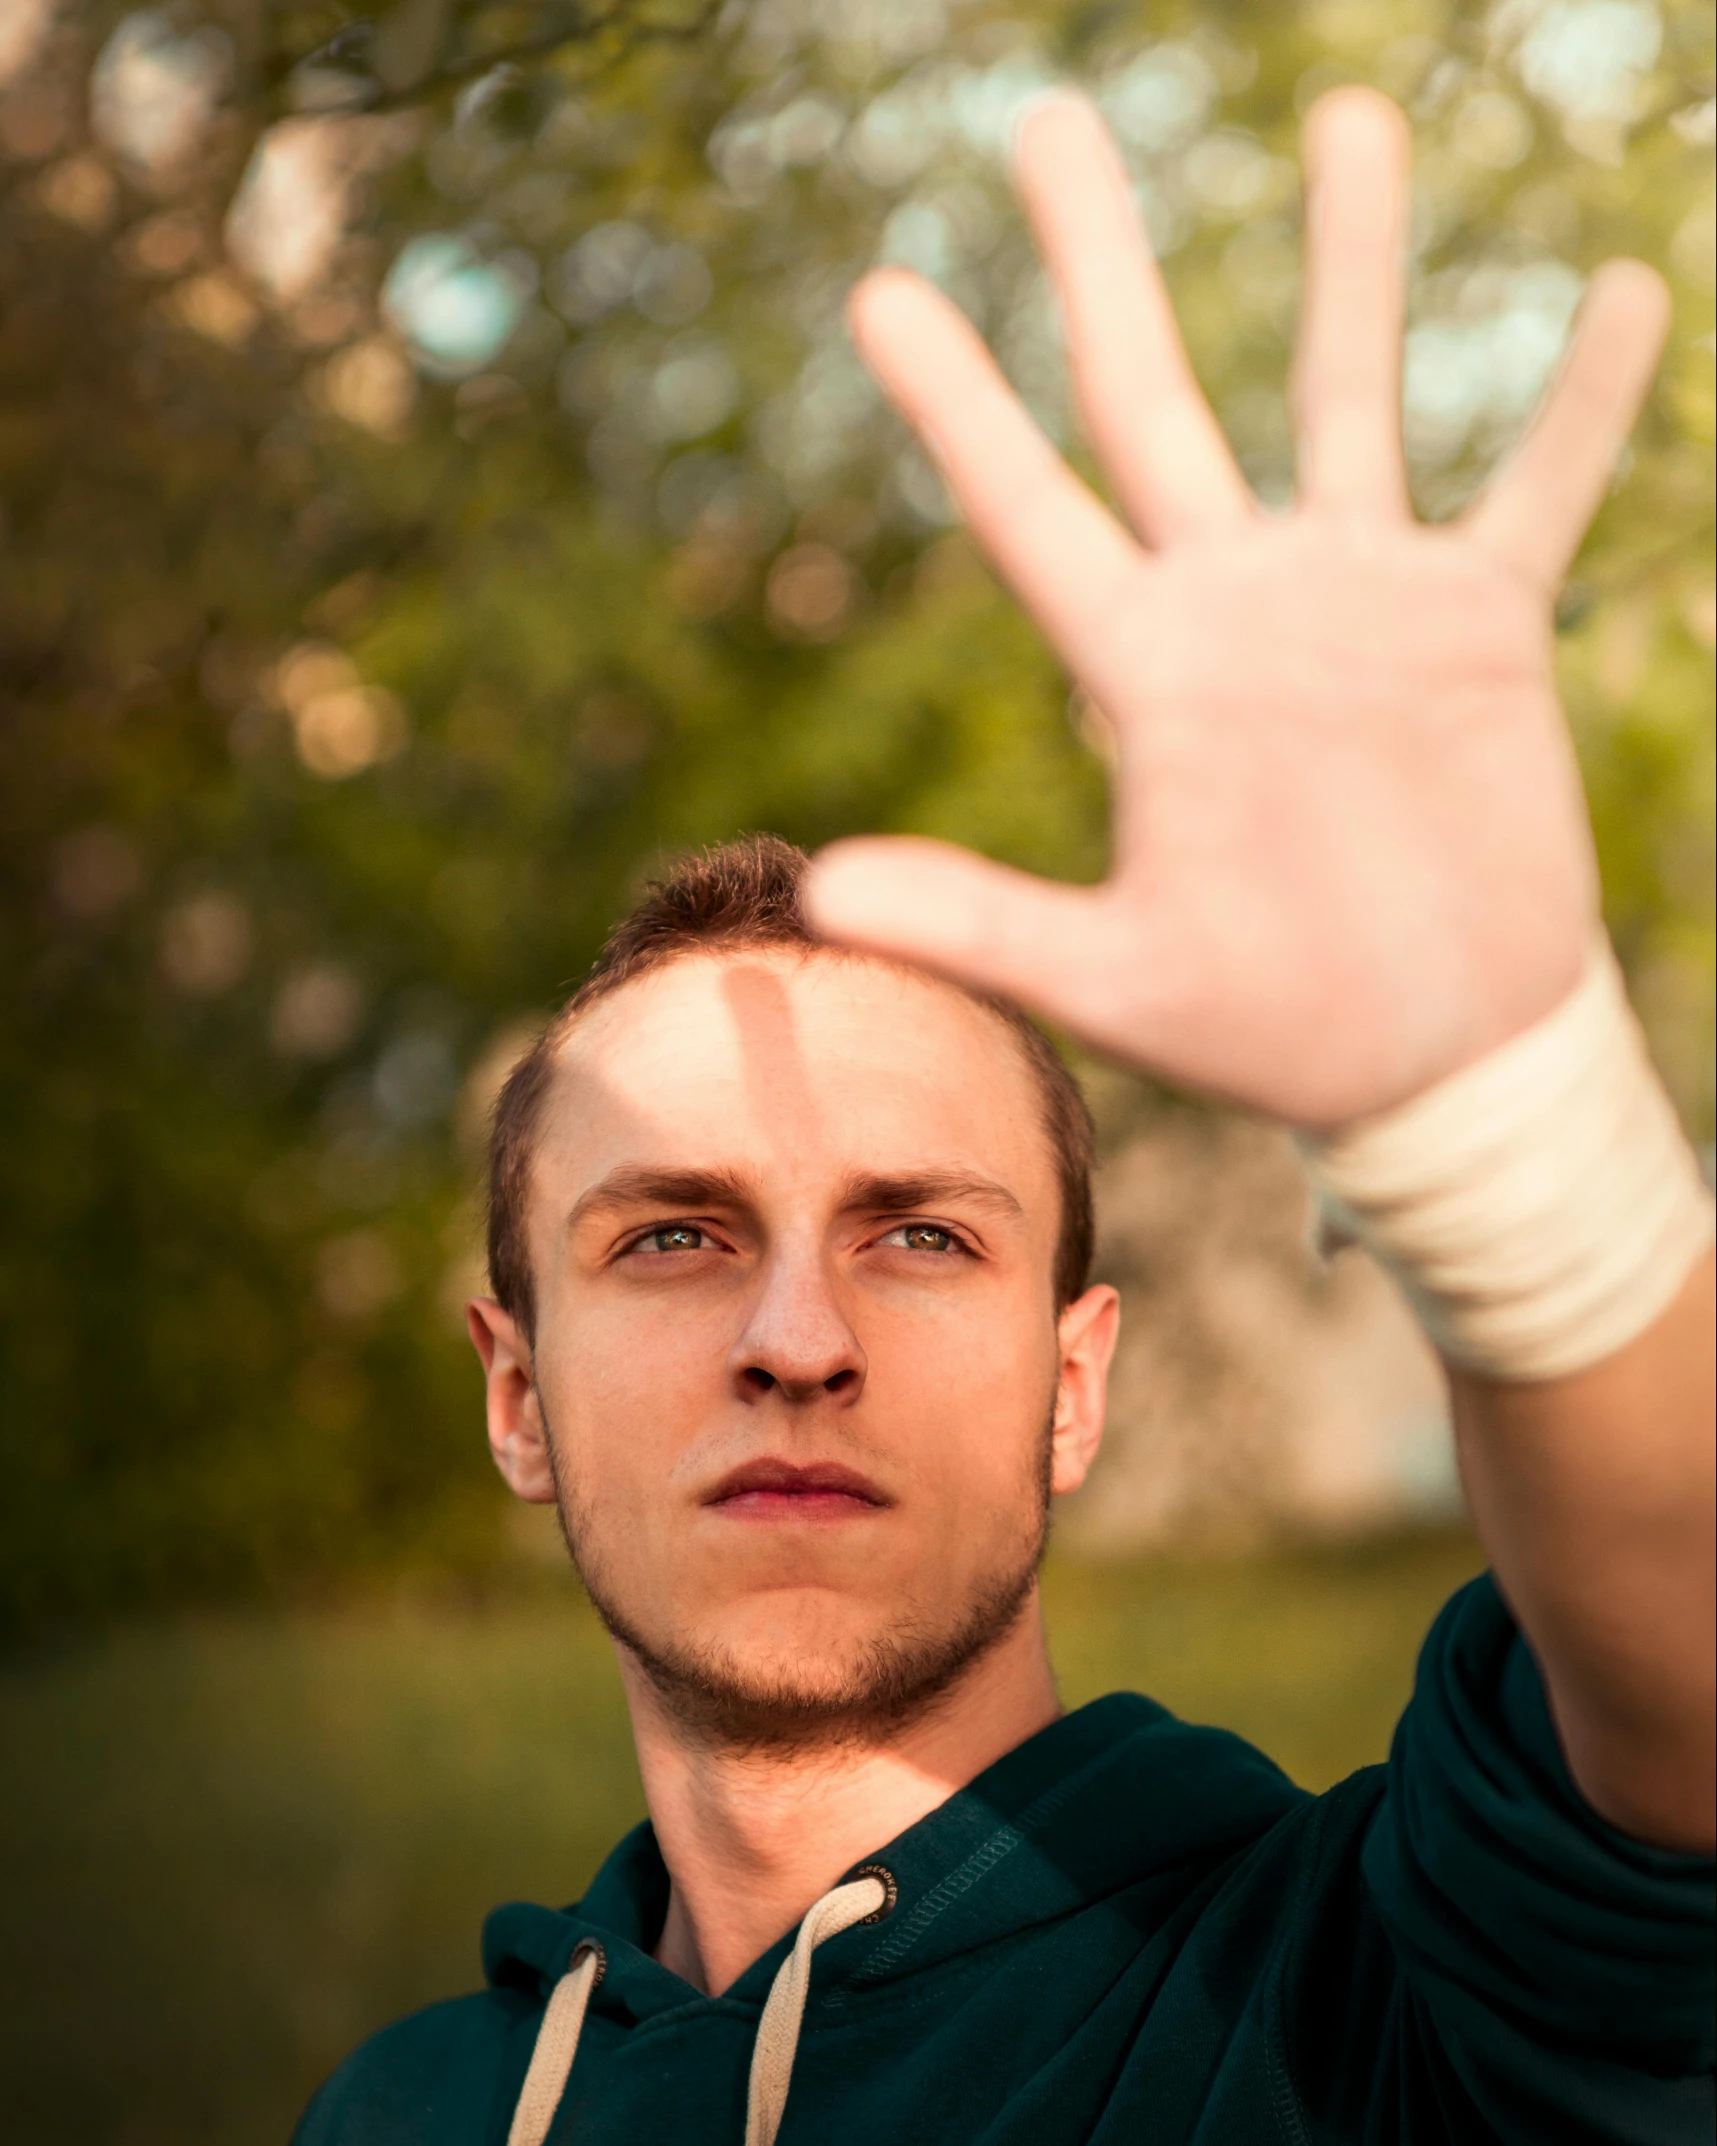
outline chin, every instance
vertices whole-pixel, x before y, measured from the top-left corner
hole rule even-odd
[[[1048,1533],[1048,1482],[1022,1507],[1018,1534],[987,1546],[990,1554],[959,1571],[942,1560],[916,1574],[931,1585],[915,1590],[911,1559],[809,1556],[801,1539],[789,1560],[778,1542],[766,1558],[675,1556],[647,1569],[603,1554],[612,1546],[570,1499],[563,1508],[563,1531],[591,1602],[641,1683],[687,1738],[735,1749],[805,1749],[884,1742],[947,1699],[974,1666],[1015,1630],[1029,1610]]]
[[[772,1587],[701,1616],[689,1611],[673,1634],[653,1633],[648,1648],[635,1649],[646,1663],[679,1662],[723,1691],[762,1706],[799,1707],[809,1712],[848,1705],[874,1685],[881,1669],[902,1653],[917,1654],[936,1622],[900,1605],[844,1595],[834,1588]]]
[[[605,1623],[685,1735],[703,1743],[739,1750],[796,1750],[866,1746],[885,1742],[944,1703],[975,1665],[1017,1626],[1031,1600],[1036,1560],[1013,1569],[967,1600],[911,1610],[815,1592],[776,1590],[739,1609],[658,1638],[591,1592]]]
[[[804,1682],[809,1690],[844,1686],[869,1661],[937,1622],[896,1596],[888,1603],[847,1594],[830,1587],[769,1588],[702,1622],[688,1618],[698,1650],[732,1663],[736,1674],[772,1683]]]

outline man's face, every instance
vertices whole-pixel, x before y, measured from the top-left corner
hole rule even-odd
[[[1014,1621],[1031,1594],[1049,1492],[1080,1480],[1098,1435],[1113,1293],[1096,1290],[1058,1321],[1051,1284],[1061,1202],[1037,1088],[1017,1046],[995,1017],[949,988],[864,959],[752,952],[676,960],[600,1002],[569,1037],[539,1128],[528,1230],[539,1306],[533,1352],[494,1306],[472,1308],[490,1376],[491,1433],[503,1469],[524,1496],[554,1496],[591,1595],[672,1703],[719,1733],[767,1739],[908,1711]],[[506,1372],[509,1339],[524,1365]]]

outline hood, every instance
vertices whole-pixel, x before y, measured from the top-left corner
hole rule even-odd
[[[854,1871],[882,1866],[894,1882],[895,1900],[885,1919],[831,1937],[818,1954],[818,1997],[828,2005],[854,2001],[863,1993],[1107,1902],[1131,1922],[1167,1920],[1194,1891],[1308,1797],[1255,1749],[1225,1731],[1189,1726],[1142,1696],[1117,1693],[1067,1715],[1019,1746],[911,1827],[855,1864]],[[649,1957],[665,1919],[670,1883],[650,1824],[630,1833],[606,1860],[583,1900],[565,1911],[514,1903],[489,1916],[484,1933],[484,1968],[492,1986],[548,1991],[582,1939],[599,1940],[607,1963],[591,2002],[596,2013],[637,2022],[690,2003],[763,2003],[793,1938],[789,1931],[716,2000],[710,2000]]]

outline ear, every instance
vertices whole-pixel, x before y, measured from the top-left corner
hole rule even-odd
[[[528,1503],[551,1504],[556,1494],[544,1424],[533,1375],[531,1347],[517,1321],[492,1298],[474,1298],[465,1307],[467,1328],[485,1370],[488,1441],[495,1464],[513,1492]]]
[[[1105,1419],[1107,1374],[1118,1336],[1120,1301],[1115,1288],[1096,1284],[1065,1309],[1058,1320],[1059,1373],[1052,1441],[1051,1491],[1059,1495],[1079,1488],[1101,1443]]]

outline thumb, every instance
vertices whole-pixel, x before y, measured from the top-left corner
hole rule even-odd
[[[1021,1000],[1051,1017],[1078,1025],[1075,1009],[1086,995],[1078,988],[1098,935],[1098,901],[1094,892],[1038,879],[942,842],[919,838],[865,838],[837,842],[818,854],[805,883],[802,901],[807,920],[822,937],[854,948],[932,968],[969,986]]]

